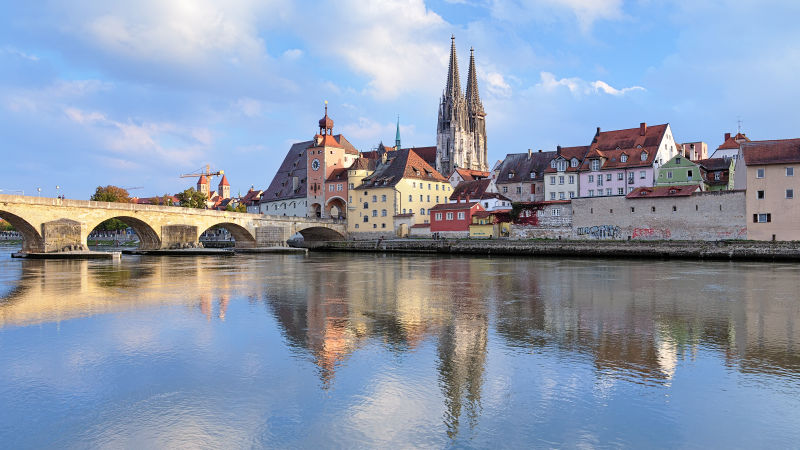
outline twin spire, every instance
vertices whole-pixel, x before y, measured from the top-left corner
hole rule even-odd
[[[482,104],[480,99],[477,81],[477,75],[475,65],[474,48],[470,47],[470,58],[466,91],[466,99],[470,112],[480,113],[484,112]],[[453,98],[458,98],[462,96],[461,91],[459,70],[455,44],[455,37],[451,34],[451,48],[445,96]]]

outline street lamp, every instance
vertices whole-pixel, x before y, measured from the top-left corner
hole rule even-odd
[[[37,187],[37,197],[40,196],[41,191],[42,191],[41,187]]]
[[[60,190],[60,185],[58,185],[56,186],[57,194],[57,198],[61,198],[59,194]]]

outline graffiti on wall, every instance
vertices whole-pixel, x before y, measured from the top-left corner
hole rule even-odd
[[[632,239],[671,239],[671,229],[638,228],[634,228],[632,234]]]
[[[583,237],[595,239],[618,239],[621,235],[621,231],[618,226],[610,225],[599,225],[601,226],[581,227],[577,227],[577,235]]]

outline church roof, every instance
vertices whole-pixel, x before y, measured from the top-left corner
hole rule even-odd
[[[223,173],[221,180],[219,184],[219,186],[230,186],[230,185],[225,175]]]
[[[448,96],[456,98],[461,97],[461,91],[460,80],[455,43],[455,37],[451,35],[451,48],[446,87],[445,96]]]
[[[475,66],[474,49],[470,48],[470,60],[468,72],[468,80],[466,90],[466,97],[469,111],[480,114],[485,114],[482,103],[480,99]]]

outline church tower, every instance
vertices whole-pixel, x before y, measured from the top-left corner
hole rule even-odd
[[[454,36],[451,36],[451,50],[446,86],[440,102],[438,116],[436,170],[448,177],[456,167],[465,167],[474,146],[470,131],[466,100],[462,94]]]
[[[473,48],[470,48],[470,63],[468,71],[468,79],[466,91],[467,112],[469,117],[470,130],[473,136],[474,151],[472,153],[472,159],[466,168],[483,171],[488,171],[488,161],[486,137],[485,120],[486,115],[479,95]]]

